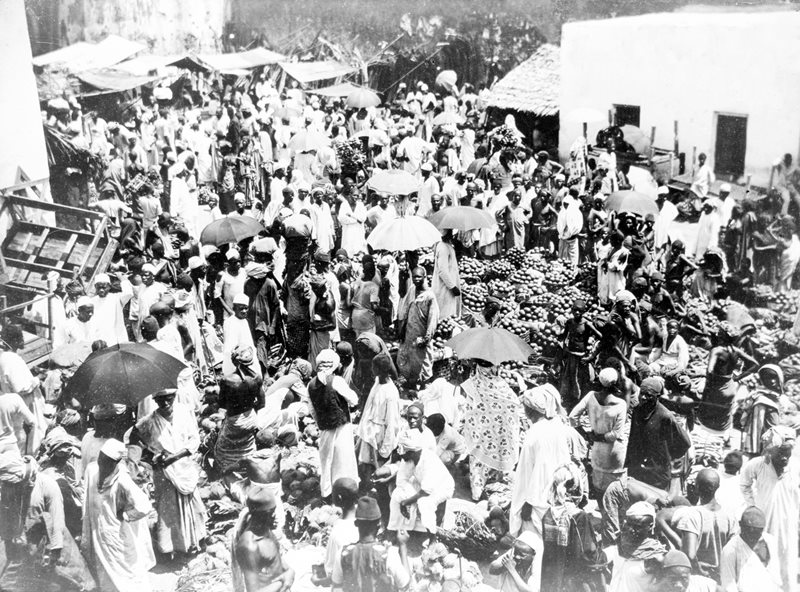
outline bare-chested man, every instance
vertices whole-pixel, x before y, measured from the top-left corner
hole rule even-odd
[[[279,545],[274,534],[276,501],[274,496],[267,488],[255,486],[250,488],[247,495],[247,513],[242,517],[236,530],[233,542],[232,565],[234,589],[246,592],[281,592],[291,589],[295,576],[294,571],[285,564],[281,556]]]

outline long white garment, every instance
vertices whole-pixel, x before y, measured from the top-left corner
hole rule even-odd
[[[141,328],[142,322],[146,317],[150,316],[150,307],[160,301],[161,297],[168,292],[168,288],[163,284],[157,281],[148,286],[142,284],[135,289],[134,294],[129,311],[129,317],[135,321],[134,326],[134,332],[137,339],[141,341]]]
[[[765,531],[776,539],[783,592],[796,592],[798,571],[798,516],[800,512],[800,474],[797,463],[793,458],[779,477],[772,465],[767,463],[764,457],[758,457],[746,462],[741,473],[741,489],[746,502],[761,509],[766,514],[766,524]]]
[[[333,482],[341,478],[350,478],[358,482],[359,478],[354,443],[353,425],[349,422],[339,427],[331,430],[321,430],[318,443],[320,459],[320,484],[322,496],[326,497],[331,495]]]
[[[151,589],[147,571],[156,564],[146,517],[153,509],[147,496],[133,481],[122,465],[118,465],[117,473],[103,491],[98,490],[98,466],[96,462],[88,465],[85,476],[86,483],[83,517],[83,532],[81,544],[83,554],[88,563],[96,569],[98,588],[106,592],[140,592]],[[117,514],[121,512],[125,514],[121,521]]]
[[[444,318],[452,316],[461,316],[462,300],[460,295],[456,296],[451,292],[451,288],[458,287],[460,283],[459,276],[458,263],[453,245],[442,241],[436,244],[434,248],[434,268],[431,286],[439,306],[440,318]]]
[[[390,504],[390,514],[387,529],[392,530],[400,529],[436,532],[436,511],[439,505],[452,497],[454,490],[454,480],[434,450],[423,449],[418,463],[414,465],[408,461],[402,461],[397,474],[397,487],[392,494]],[[429,494],[419,499],[414,506],[409,507],[409,518],[402,517],[399,503],[421,490]]]
[[[521,509],[525,502],[535,507],[547,507],[549,490],[552,483],[552,477],[558,467],[570,462],[570,447],[568,429],[559,418],[541,419],[531,426],[521,449],[513,482],[510,515],[510,532],[517,535],[522,527]]]
[[[716,208],[710,213],[705,213],[701,214],[697,231],[697,240],[695,250],[695,259],[699,261],[708,250],[714,249],[718,248],[719,239],[719,235],[721,227],[721,217],[719,212]]]
[[[106,342],[110,346],[129,341],[123,313],[123,306],[132,298],[133,292],[130,284],[127,280],[122,282],[122,293],[110,293],[103,297],[96,295],[91,298],[94,305],[94,320],[97,328],[98,338]]]
[[[351,207],[347,200],[343,200],[340,206],[338,217],[342,227],[341,248],[345,250],[351,258],[358,253],[367,252],[367,248],[364,229],[364,223],[366,219],[366,209],[362,201],[356,201],[355,209]]]
[[[323,202],[322,204],[313,204],[311,207],[312,218],[315,222],[316,228],[316,235],[317,245],[320,250],[324,252],[329,252],[334,248],[335,233],[335,229],[330,207],[327,203]]]
[[[720,575],[723,592],[780,592],[781,586],[777,545],[773,537],[765,533],[761,536],[766,545],[770,555],[769,564],[765,566],[754,551],[749,547],[739,535],[735,535],[722,549],[720,564]]]
[[[431,196],[440,192],[439,182],[432,175],[424,180],[418,192],[418,206],[417,215],[425,217],[431,208]]]
[[[253,354],[253,360],[249,368],[254,372],[256,376],[261,377],[261,369],[256,354],[256,350],[249,325],[246,319],[239,319],[235,316],[230,316],[224,321],[223,328],[223,350],[224,358],[222,364],[223,376],[235,372],[236,368],[231,359],[231,355],[236,346],[249,347]]]
[[[22,443],[27,441],[26,452],[31,455],[36,454],[47,429],[47,422],[44,416],[45,401],[37,378],[32,373],[25,361],[17,353],[3,350],[0,354],[0,393],[18,393],[36,420],[33,428],[26,437],[21,427],[17,433],[18,442]]]

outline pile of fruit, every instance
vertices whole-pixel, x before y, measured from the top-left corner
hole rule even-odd
[[[458,262],[460,278],[465,281],[479,281],[483,276],[485,272],[485,265],[483,262],[473,258],[465,257]]]
[[[526,254],[524,264],[524,268],[532,269],[539,272],[544,275],[550,267],[550,263],[545,256],[544,252],[538,249],[534,249]]]
[[[462,303],[464,307],[473,312],[481,312],[485,305],[488,294],[488,289],[484,284],[480,283],[472,285],[462,282],[461,287]]]
[[[756,288],[755,295],[758,300],[765,303],[767,307],[776,312],[783,313],[789,315],[796,315],[798,308],[797,304],[800,297],[800,290],[794,290],[787,292],[776,293],[768,286],[761,285]]]
[[[525,252],[517,247],[513,247],[505,252],[505,258],[517,269],[523,268],[525,261]]]
[[[549,265],[545,274],[544,285],[552,291],[557,290],[570,284],[576,276],[576,269],[572,266],[560,260],[556,260]]]
[[[315,502],[321,498],[320,482],[318,476],[314,467],[307,465],[300,465],[293,469],[285,469],[281,471],[281,480],[287,503],[301,507]]]
[[[515,293],[513,285],[509,281],[500,279],[493,279],[489,281],[488,286],[489,295],[499,299],[504,300],[512,297]]]
[[[778,364],[783,371],[786,379],[793,378],[800,378],[800,352],[789,356],[781,360]]]
[[[443,349],[446,342],[455,334],[459,333],[467,328],[466,325],[462,324],[459,320],[453,317],[447,317],[439,322],[433,337],[434,349]]]
[[[505,259],[497,259],[489,263],[485,273],[484,280],[487,281],[493,279],[501,279],[506,280],[512,275],[515,270],[514,266],[510,262]]]

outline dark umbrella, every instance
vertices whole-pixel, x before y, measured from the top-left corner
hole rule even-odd
[[[68,401],[71,397],[77,400],[86,408],[103,403],[124,404],[130,406],[136,405],[147,396],[167,388],[176,388],[178,374],[187,367],[182,361],[147,344],[139,343],[124,343],[93,352],[80,366],[69,380],[63,392]]]
[[[261,231],[265,230],[262,224],[255,219],[249,216],[227,216],[227,217],[216,220],[207,225],[201,232],[200,241],[203,244],[207,244],[219,246],[224,244],[233,243],[237,243],[245,239],[258,235]]]

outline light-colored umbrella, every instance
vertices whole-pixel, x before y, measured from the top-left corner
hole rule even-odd
[[[229,216],[214,221],[209,224],[201,231],[200,240],[201,244],[218,246],[230,243],[237,243],[245,239],[258,235],[261,231],[265,230],[262,224],[255,219],[249,216]]]
[[[53,110],[65,111],[70,109],[69,103],[65,99],[58,97],[48,101],[48,107]]]
[[[455,125],[462,124],[464,121],[463,117],[457,113],[450,111],[445,111],[434,117],[433,121],[433,125],[441,126],[444,125]]]
[[[438,74],[435,81],[436,85],[440,86],[444,88],[449,91],[453,89],[456,84],[457,80],[457,73],[452,70],[444,70]]]
[[[364,88],[359,88],[348,94],[346,101],[346,105],[351,108],[365,108],[376,107],[381,104],[381,99],[374,91]]]
[[[622,129],[624,140],[633,147],[638,154],[645,154],[649,153],[650,147],[650,138],[638,127],[631,125],[625,125],[620,128]]]
[[[394,195],[408,195],[419,190],[421,184],[419,179],[406,171],[399,169],[393,169],[391,170],[383,170],[377,173],[367,181],[367,186],[374,191]]]
[[[453,349],[459,359],[480,359],[498,365],[507,361],[526,361],[534,352],[530,346],[514,334],[502,328],[494,327],[492,328],[477,328],[469,329],[451,338],[445,345]]]
[[[447,207],[432,215],[428,218],[431,223],[441,230],[449,229],[461,231],[465,231],[483,228],[490,228],[496,225],[496,221],[493,215],[484,210],[468,206],[452,206]]]
[[[607,199],[604,206],[608,210],[613,210],[617,212],[626,212],[638,214],[644,216],[648,214],[658,215],[659,210],[655,200],[651,197],[645,194],[630,190],[623,190],[612,193]]]
[[[385,131],[376,129],[368,129],[355,133],[353,137],[361,138],[363,137],[367,137],[370,146],[386,146],[390,144],[390,139],[388,135]]]
[[[296,152],[300,153],[320,150],[322,148],[330,145],[330,139],[318,132],[313,130],[303,129],[296,133],[289,141],[289,147]]]
[[[300,117],[302,114],[302,112],[296,109],[289,107],[281,107],[276,109],[272,115],[276,119],[290,119]]]
[[[380,222],[372,231],[367,238],[367,243],[374,249],[381,249],[389,251],[410,251],[431,246],[441,241],[441,232],[425,218],[413,215],[405,217],[400,217]]]

